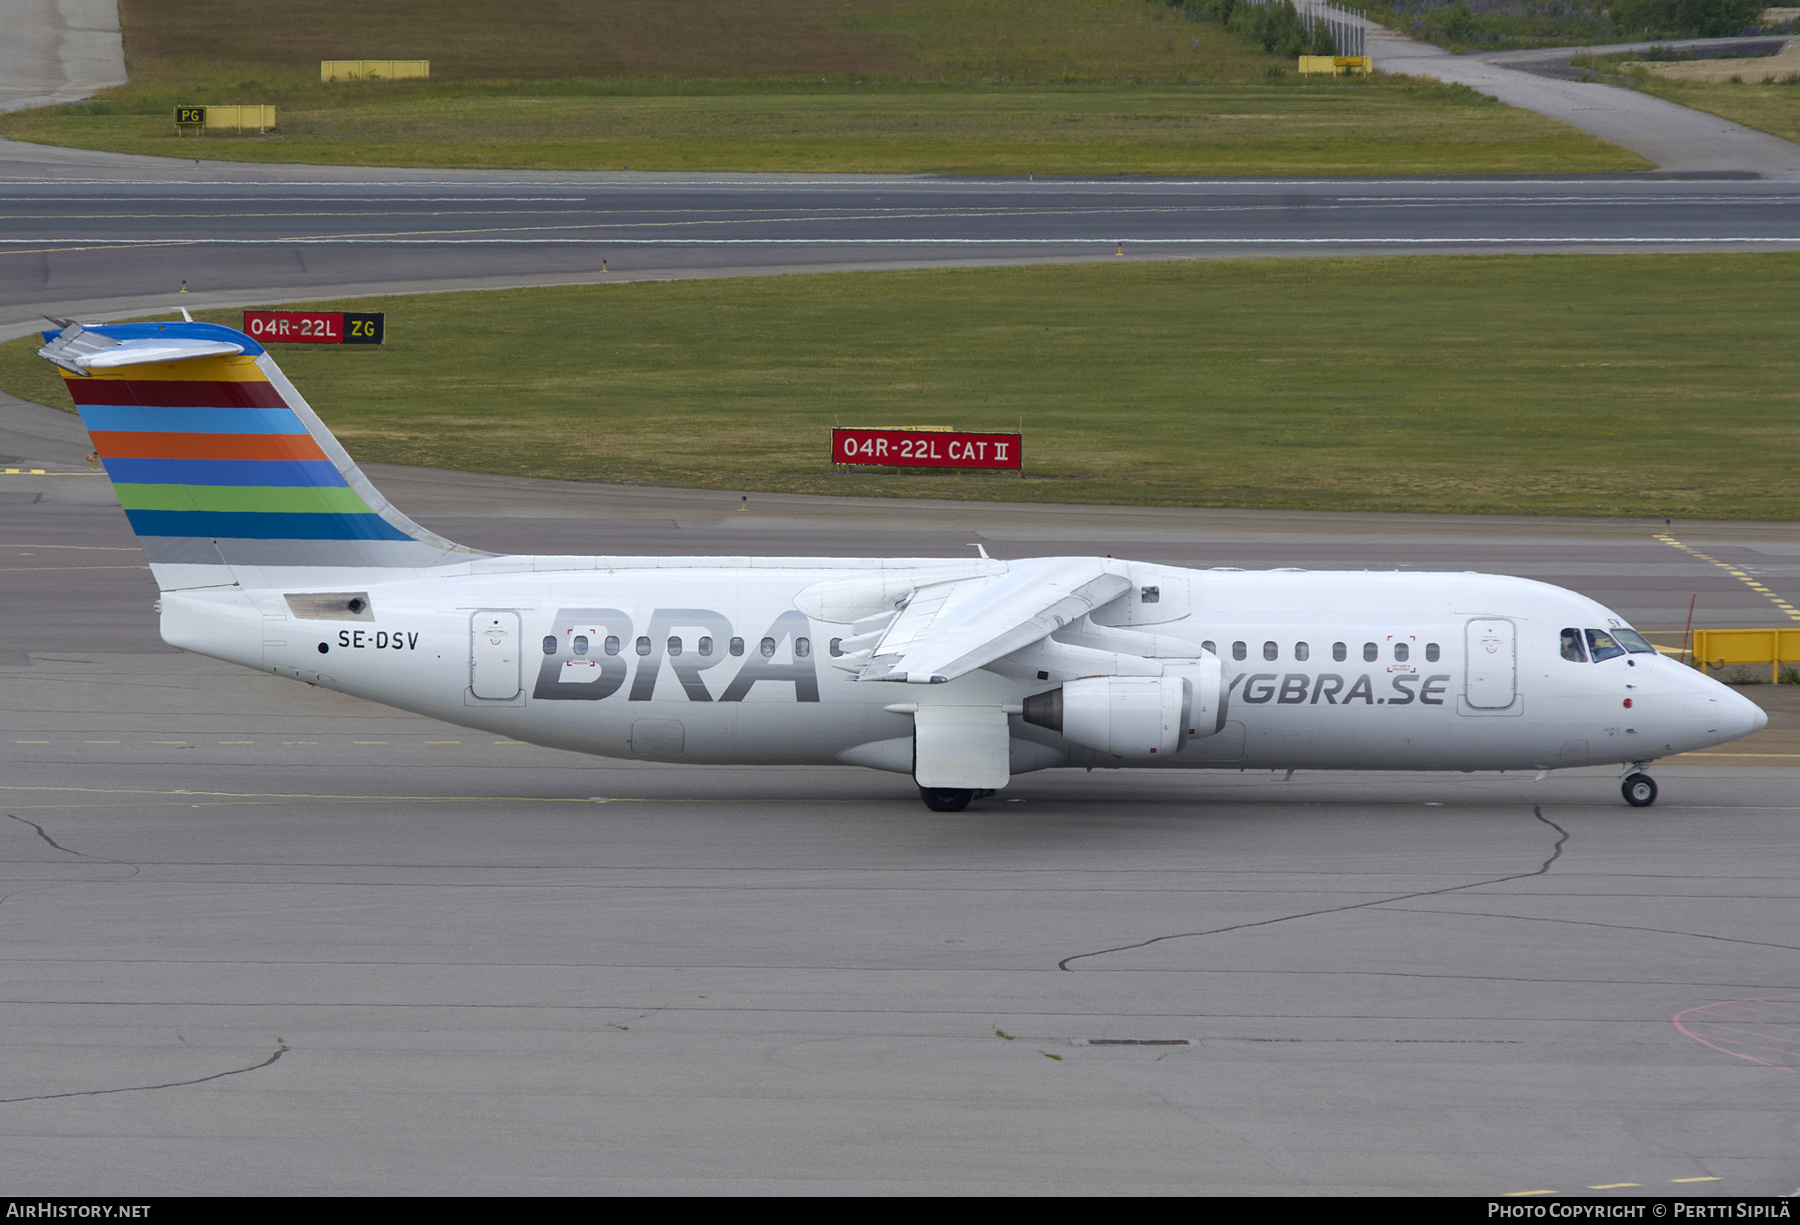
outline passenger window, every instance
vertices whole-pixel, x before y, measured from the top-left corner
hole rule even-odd
[[[829,641],[829,655],[834,658],[841,657],[843,653],[841,648],[842,638],[834,638]]]
[[[604,641],[603,649],[608,656],[615,656],[620,653],[621,645],[621,639],[617,636],[608,636]]]
[[[1233,660],[1242,661],[1247,658],[1247,648],[1246,643],[1240,640],[1233,643],[1232,650]]]
[[[1364,644],[1363,653],[1363,657],[1366,662],[1374,662],[1378,660],[1379,654],[1379,649],[1377,644],[1373,642],[1369,642]]]
[[[1210,640],[1202,641],[1202,649],[1206,652],[1215,655],[1217,654],[1217,648],[1215,642]]]
[[[1268,641],[1264,643],[1263,652],[1264,660],[1271,661],[1279,660],[1279,648],[1277,643],[1273,641]]]
[[[1592,660],[1598,662],[1626,654],[1624,648],[1618,644],[1610,634],[1605,631],[1590,628],[1586,630],[1586,638]]]
[[[796,658],[805,658],[810,656],[810,639],[806,637],[798,637],[794,639],[793,650]]]
[[[1308,660],[1310,655],[1310,648],[1308,643],[1302,642],[1297,642],[1294,646],[1294,657],[1296,661],[1304,662]]]
[[[1332,657],[1335,662],[1344,662],[1347,658],[1347,647],[1345,643],[1341,642],[1334,642],[1332,649]]]
[[[1440,649],[1439,644],[1435,643],[1428,643],[1426,647],[1426,661],[1435,663],[1439,661],[1440,657]]]
[[[728,648],[729,654],[734,657],[738,657],[743,655],[745,650],[745,645],[744,640],[740,637],[732,637],[729,641]]]
[[[589,641],[586,635],[576,635],[573,639],[573,651],[576,656],[585,656],[589,648]]]
[[[776,647],[776,642],[774,638],[770,637],[764,637],[759,644],[759,649],[762,656],[766,658],[773,657]]]
[[[713,639],[709,636],[703,636],[698,641],[697,646],[698,652],[702,657],[711,656],[714,646]]]
[[[1571,662],[1582,663],[1587,662],[1581,632],[1578,628],[1564,628],[1561,632],[1561,642],[1560,651],[1562,658]]]
[[[677,636],[671,636],[667,641],[667,651],[670,656],[679,656],[683,650],[683,644],[681,638]]]
[[[1409,660],[1410,652],[1409,644],[1402,642],[1397,642],[1394,646],[1394,658],[1396,662],[1405,662]]]
[[[558,639],[553,635],[546,635],[542,641],[542,646],[543,654],[549,656],[556,655],[558,648]]]
[[[636,641],[636,651],[639,656],[648,656],[651,652],[651,640],[646,636],[639,636]]]

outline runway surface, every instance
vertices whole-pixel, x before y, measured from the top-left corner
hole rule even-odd
[[[1793,775],[1766,763],[1790,760],[1800,712],[1778,709],[1753,758],[1691,757],[1656,767],[1664,798],[1648,812],[1624,806],[1612,770],[1517,776],[1036,774],[955,817],[927,813],[906,778],[848,769],[715,770],[589,759],[502,741],[172,651],[155,640],[151,582],[104,479],[85,475],[69,420],[13,405],[0,410],[7,465],[45,470],[0,476],[0,797],[1,1125],[12,1194],[830,1192],[1786,1194],[1799,1184],[1793,1104],[1800,1067]],[[1410,565],[1552,574],[1660,630],[1696,590],[1721,619],[1769,620],[1746,584],[1650,538],[1654,524],[1033,507],[758,497],[746,515],[723,496],[372,469],[377,484],[428,525],[490,548],[567,548],[603,536],[616,551],[959,553],[980,538],[998,555],[1109,551],[1210,564]],[[1690,524],[1676,533],[1792,597],[1800,570],[1787,526]]]
[[[302,182],[0,182],[0,331],[15,336],[40,322],[42,313],[71,316],[317,297],[660,277],[1018,262],[1264,256],[1601,251],[1760,251],[1800,249],[1800,183],[1738,179],[1246,181],[792,180],[483,176],[481,181],[383,170],[333,182],[307,172]]]

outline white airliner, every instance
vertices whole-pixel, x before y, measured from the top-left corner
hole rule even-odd
[[[1651,759],[1728,742],[1766,725],[1757,705],[1658,652],[1614,613],[1584,596],[1531,580],[1470,574],[1194,570],[1105,558],[866,559],[489,555],[439,538],[388,505],[255,339],[229,328],[187,321],[90,327],[61,321],[39,354],[59,366],[158,581],[162,638],[183,649],[519,740],[604,756],[709,764],[847,764],[912,775],[928,807],[954,812],[1020,773],[1055,767],[1507,771],[1624,763],[1623,797],[1637,807],[1655,802]]]

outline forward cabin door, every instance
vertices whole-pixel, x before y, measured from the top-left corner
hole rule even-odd
[[[1479,710],[1501,710],[1513,705],[1516,694],[1516,629],[1513,621],[1497,618],[1484,618],[1468,621],[1466,629],[1467,655],[1466,701],[1469,707]]]
[[[521,689],[520,616],[515,610],[482,610],[471,617],[470,689],[475,698],[492,700],[509,700],[518,696]]]

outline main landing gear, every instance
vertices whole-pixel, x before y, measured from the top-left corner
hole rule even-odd
[[[1648,807],[1656,801],[1658,794],[1658,788],[1654,780],[1637,768],[1644,763],[1634,763],[1634,771],[1624,779],[1621,788],[1622,794],[1627,803],[1634,807]]]
[[[922,800],[931,811],[948,813],[959,812],[965,809],[975,797],[974,789],[954,788],[931,788],[920,786],[919,791]]]

